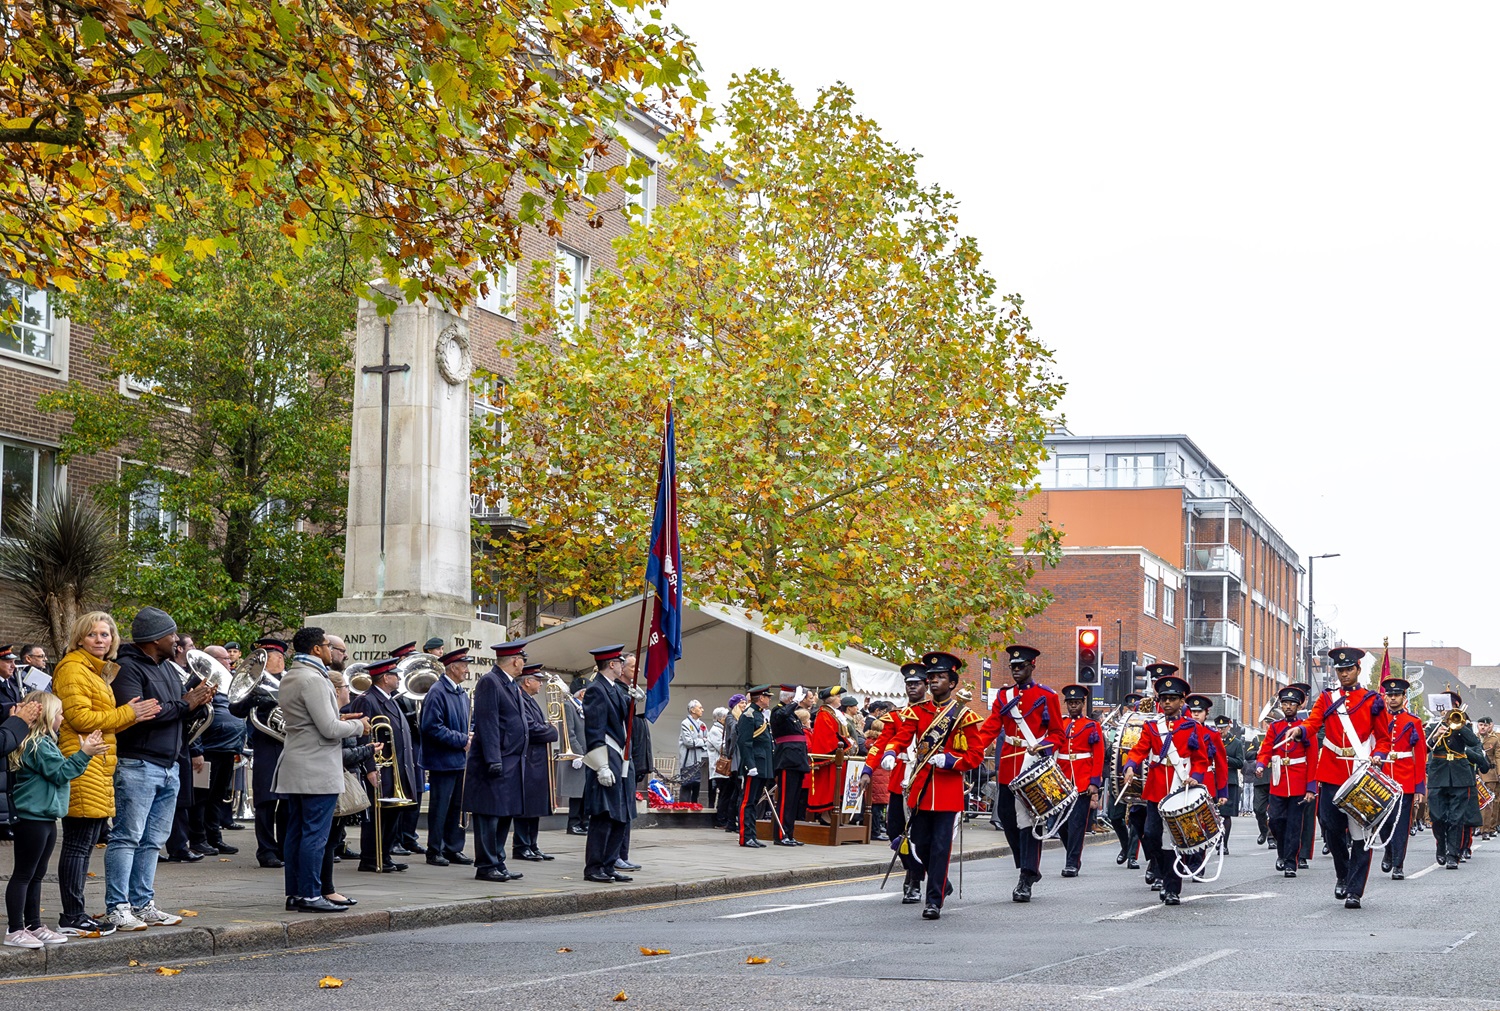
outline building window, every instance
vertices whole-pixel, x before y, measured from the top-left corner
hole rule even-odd
[[[477,369],[471,379],[471,387],[473,391],[472,414],[475,427],[483,432],[479,439],[470,439],[474,454],[506,453],[508,437],[504,421],[506,382],[501,376]],[[502,488],[496,495],[485,489],[471,488],[471,516],[483,519],[510,516],[509,505]]]
[[[163,506],[163,484],[153,479],[142,482],[130,492],[127,517],[127,535],[131,539],[143,536],[153,539],[160,538],[164,539],[173,536],[178,531],[178,519],[175,512]]]
[[[1165,467],[1164,454],[1108,454],[1105,460],[1109,487],[1155,487],[1165,485]]]
[[[581,328],[586,325],[587,315],[586,293],[589,258],[584,254],[559,246],[556,253],[557,269],[556,277],[555,304],[559,312],[570,318],[576,327]]]
[[[6,442],[0,442],[0,536],[14,536],[18,522],[32,509],[52,496],[55,478],[55,459],[52,451]]]
[[[1161,619],[1165,624],[1172,625],[1175,621],[1175,590],[1171,588],[1167,588],[1163,590]]]
[[[1086,488],[1088,484],[1088,475],[1089,457],[1085,455],[1063,455],[1056,457],[1057,473],[1056,488]]]
[[[0,278],[0,301],[10,304],[6,308],[18,311],[16,321],[0,333],[0,349],[37,361],[51,363],[54,355],[54,322],[47,294],[13,279]]]
[[[1147,615],[1157,615],[1158,579],[1148,576],[1144,579],[1144,610]]]
[[[649,226],[652,212],[656,203],[657,167],[655,162],[639,152],[631,150],[632,160],[644,163],[649,170],[646,176],[629,180],[628,185],[638,192],[627,192],[627,206],[637,209],[641,223]]]
[[[486,265],[485,269],[489,275],[488,293],[477,300],[478,307],[505,318],[515,319],[516,277],[516,267],[512,264]]]

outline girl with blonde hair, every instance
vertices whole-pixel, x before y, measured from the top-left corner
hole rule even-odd
[[[68,941],[68,936],[42,926],[40,915],[41,883],[56,839],[57,821],[68,809],[70,781],[82,775],[93,757],[105,751],[103,735],[97,729],[82,741],[78,753],[65,758],[58,747],[57,734],[64,718],[60,699],[49,692],[31,692],[23,701],[39,701],[42,713],[19,748],[7,758],[11,769],[16,775],[12,793],[15,841],[13,870],[6,891],[8,930],[2,943],[7,946],[36,949]]]

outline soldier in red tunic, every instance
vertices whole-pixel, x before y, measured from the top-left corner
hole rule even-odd
[[[812,764],[807,809],[810,820],[826,824],[831,820],[836,824],[838,819],[836,808],[842,788],[842,766],[833,756],[848,751],[851,743],[834,708],[844,691],[840,685],[819,690],[820,704],[813,715],[808,735],[808,747]]]
[[[887,808],[887,829],[892,848],[899,854],[905,873],[902,904],[915,904],[921,900],[922,868],[907,847],[904,851],[900,844],[907,831],[907,819],[903,791],[907,751],[897,754],[890,768],[889,797]],[[867,789],[876,767],[881,764],[887,747],[900,727],[900,716],[904,709],[898,709],[889,715],[879,736],[869,748],[860,777],[860,792]],[[901,666],[909,707],[920,703],[927,697],[927,678],[925,665],[919,662],[908,662]]]
[[[1341,645],[1329,651],[1340,687],[1322,692],[1299,730],[1304,740],[1314,742],[1320,729],[1324,736],[1317,766],[1320,829],[1334,861],[1337,878],[1334,893],[1348,908],[1359,909],[1369,870],[1371,855],[1361,834],[1349,848],[1347,832],[1360,830],[1332,801],[1340,786],[1353,775],[1356,765],[1362,761],[1381,763],[1390,749],[1390,721],[1381,694],[1359,686],[1360,663],[1365,651]]]
[[[1061,877],[1076,877],[1080,871],[1083,843],[1095,811],[1099,808],[1105,758],[1104,736],[1098,723],[1084,714],[1085,705],[1090,696],[1090,689],[1083,685],[1067,685],[1061,691],[1068,712],[1063,721],[1063,747],[1057,758],[1061,769],[1075,785],[1079,796],[1060,832],[1066,856]]]
[[[1142,841],[1156,882],[1160,884],[1162,902],[1167,905],[1179,905],[1182,879],[1175,866],[1175,853],[1170,846],[1163,847],[1163,824],[1159,809],[1160,802],[1190,779],[1209,787],[1210,772],[1207,742],[1201,724],[1185,715],[1182,702],[1190,689],[1187,681],[1169,672],[1158,678],[1155,687],[1160,714],[1157,720],[1146,725],[1126,761],[1124,779],[1127,784],[1139,778],[1141,767],[1147,767],[1142,792],[1147,811]],[[1176,666],[1162,663],[1152,666],[1175,672]]]
[[[974,732],[980,721],[954,694],[963,662],[951,653],[931,652],[924,655],[931,700],[910,705],[893,716],[896,729],[881,758],[881,767],[894,770],[898,753],[914,745],[916,750],[905,789],[909,807],[907,827],[913,853],[926,876],[924,919],[939,920],[944,899],[949,892],[948,871],[956,820],[965,807],[964,771],[978,767],[984,756],[984,746]]]
[[[1276,868],[1289,878],[1295,878],[1301,852],[1303,819],[1312,815],[1314,807],[1306,798],[1310,782],[1315,782],[1317,749],[1296,733],[1298,711],[1305,700],[1302,690],[1289,685],[1277,692],[1283,716],[1270,723],[1256,757],[1256,776],[1264,775],[1266,768],[1271,770],[1268,822],[1278,854]]]
[[[1398,677],[1385,678],[1381,685],[1390,719],[1390,751],[1387,755],[1387,773],[1401,785],[1403,793],[1394,832],[1385,848],[1381,868],[1395,880],[1404,880],[1404,859],[1409,839],[1414,797],[1426,793],[1427,751],[1425,729],[1421,720],[1406,710],[1410,682]]]

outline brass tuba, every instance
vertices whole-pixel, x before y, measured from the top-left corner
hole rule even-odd
[[[227,693],[231,677],[230,673],[224,665],[204,651],[194,649],[187,652],[185,658],[185,667],[182,671],[182,687],[186,690],[197,684],[204,683],[212,685],[214,693]],[[212,700],[189,718],[186,729],[186,743],[191,744],[199,739],[214,721]]]
[[[252,705],[248,721],[254,728],[279,741],[285,741],[285,718],[278,704],[279,679],[265,671],[268,656],[265,649],[256,649],[237,664],[226,693],[231,705],[250,700]]]
[[[343,672],[350,691],[356,696],[361,695],[368,691],[371,685],[371,679],[367,672],[369,664],[364,662],[355,662],[348,665]]]
[[[446,673],[446,667],[433,655],[425,653],[414,653],[401,658],[395,669],[399,679],[397,694],[406,696],[419,704],[424,700],[427,694]]]

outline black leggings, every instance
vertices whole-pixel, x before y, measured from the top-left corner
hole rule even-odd
[[[90,859],[107,818],[63,817],[62,822],[62,835],[58,868],[59,885],[62,899],[62,919],[67,922],[85,916],[85,889]]]
[[[6,905],[10,932],[41,927],[40,906],[42,881],[56,838],[56,821],[50,819],[45,821],[19,820],[12,825],[14,840],[14,864],[10,880],[6,889]]]

